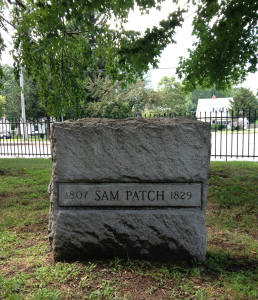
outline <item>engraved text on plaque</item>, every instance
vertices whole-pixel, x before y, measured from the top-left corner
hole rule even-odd
[[[132,207],[139,206],[157,206],[180,207],[202,207],[202,187],[201,183],[98,183],[94,184],[78,183],[59,183],[59,206],[128,206]]]

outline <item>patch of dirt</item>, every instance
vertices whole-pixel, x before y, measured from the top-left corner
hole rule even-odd
[[[2,176],[6,175],[6,170],[4,169],[0,169],[0,176]]]
[[[213,238],[213,239],[208,241],[207,243],[208,247],[215,246],[224,249],[230,249],[232,251],[237,252],[241,252],[243,250],[243,246],[240,244],[236,244],[231,242],[225,238],[221,237],[223,238]]]
[[[22,195],[18,193],[14,194],[16,193],[9,193],[5,191],[1,191],[0,194],[0,202],[4,200],[6,199],[4,198],[10,198],[19,197]]]
[[[243,254],[245,250],[245,245],[243,244],[239,241],[234,241],[234,239],[232,239],[231,232],[229,231],[225,231],[218,229],[214,227],[210,227],[212,228],[207,228],[208,236],[207,245],[208,251],[212,250],[213,249],[217,251],[217,250],[223,252],[227,249],[231,252],[234,256],[237,255],[237,264],[239,264],[240,260],[246,261],[246,264],[244,261],[244,263],[245,267],[243,267],[241,264],[240,268],[245,268],[246,267],[248,269],[253,268],[254,265],[258,266],[257,254],[254,250],[253,255],[249,255],[250,257],[251,258],[246,258]],[[250,259],[254,259],[254,261],[252,261],[252,266],[248,266],[250,265]],[[242,259],[239,258],[242,257]]]
[[[164,275],[158,276],[161,274],[159,270],[151,270],[154,271],[154,276],[148,275],[144,271],[145,275],[138,274],[137,268],[138,268],[136,261],[135,269],[128,271],[123,268],[120,272],[113,272],[106,262],[93,262],[98,264],[94,272],[95,277],[89,281],[89,286],[83,288],[81,285],[86,277],[87,279],[91,277],[92,273],[88,275],[82,270],[80,277],[75,280],[68,282],[64,285],[62,285],[62,290],[65,296],[61,299],[69,299],[65,294],[68,289],[73,293],[75,299],[83,298],[87,295],[88,296],[94,291],[101,290],[101,285],[103,288],[103,281],[107,280],[111,283],[112,287],[118,286],[118,297],[123,299],[142,300],[171,299],[193,299],[193,290],[197,291],[202,288],[209,289],[209,300],[214,295],[215,300],[220,293],[221,287],[214,287],[210,288],[209,281],[196,278],[192,278],[192,282],[189,284],[187,276],[179,281],[168,277]],[[189,293],[183,288],[184,284],[188,285],[191,290]]]
[[[54,259],[53,252],[50,250],[51,253],[46,257],[45,262],[47,266],[47,264],[54,265],[56,263]]]
[[[17,177],[23,175],[27,175],[27,174],[24,170],[20,169],[15,170],[6,168],[7,169],[0,169],[0,177],[3,176],[12,176]]]
[[[26,226],[16,228],[16,232],[19,233],[33,233],[38,232],[39,234],[48,232],[47,231],[48,225],[48,219],[47,217],[45,218],[47,219],[41,220],[37,223],[30,224],[24,225]]]
[[[0,191],[0,203],[4,203],[4,207],[6,208],[14,205],[14,203],[19,203],[19,200],[15,199],[17,198],[21,195],[17,193],[16,194],[12,193],[9,193],[5,191]],[[9,199],[8,200],[8,201],[5,200]]]
[[[27,262],[25,258],[22,262],[16,263],[15,267],[19,272],[24,273],[33,273],[35,270],[35,266],[31,266],[30,263]]]
[[[224,208],[219,206],[215,204],[210,201],[208,201],[208,208],[206,212],[207,221],[209,217],[215,217],[219,219],[221,216],[221,214],[223,214],[225,219],[225,214],[229,220],[232,220],[232,222],[236,222],[240,223],[247,215],[252,216],[254,220],[258,220],[258,215],[256,210],[254,207],[248,208],[242,207],[238,207],[234,209],[232,208]],[[236,229],[239,233],[243,233],[255,239],[257,239],[258,237],[258,231],[254,229],[253,229],[252,225],[249,229],[244,227],[245,225],[241,226],[236,227],[238,228],[235,227],[234,231],[236,231]],[[210,234],[211,236],[215,236],[216,234],[214,224],[210,224],[206,226],[208,227],[206,228],[212,228],[212,230]],[[220,232],[225,232],[226,228],[226,226],[224,230]],[[258,222],[254,221],[256,225],[256,223]]]
[[[181,275],[179,279],[174,279],[161,272],[160,268],[160,264],[153,263],[151,267],[143,267],[140,261],[133,260],[133,266],[129,269],[121,262],[121,271],[115,271],[110,265],[110,261],[92,261],[96,266],[94,270],[89,272],[85,270],[85,266],[89,264],[86,262],[75,262],[75,265],[70,265],[73,268],[79,269],[79,273],[69,278],[66,282],[61,282],[54,280],[47,285],[47,287],[54,290],[59,288],[62,292],[62,300],[71,299],[70,295],[72,294],[74,299],[84,299],[92,293],[98,291],[102,294],[104,290],[107,281],[111,289],[105,291],[109,292],[117,287],[118,293],[114,292],[113,297],[117,296],[122,299],[143,300],[170,299],[193,299],[194,293],[201,289],[205,289],[210,294],[206,297],[210,299],[218,299],[218,295],[226,295],[227,299],[231,299],[230,292],[224,290],[223,284],[215,286],[211,285],[210,278],[205,275],[196,277],[192,276],[190,279],[186,273]],[[33,275],[37,268],[34,264],[28,263],[27,258],[25,253],[24,260],[18,262],[14,260],[10,260],[4,267],[4,273],[9,277],[13,277],[16,271]],[[44,266],[56,264],[51,253],[44,258]],[[31,276],[30,284],[37,286],[39,280]],[[87,286],[82,287],[83,282],[88,283]],[[191,269],[191,266],[185,266],[186,269]],[[102,299],[111,299],[110,297]]]
[[[232,175],[230,171],[226,169],[222,170],[218,169],[210,169],[209,173],[209,177],[212,177],[217,176],[223,178],[229,178],[230,176],[231,175]]]

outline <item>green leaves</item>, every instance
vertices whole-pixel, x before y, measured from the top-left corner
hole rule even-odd
[[[7,119],[13,119],[11,118],[19,119],[21,114],[20,93],[21,91],[17,81],[15,79],[14,75],[13,68],[5,64],[2,68],[4,72],[4,77],[1,82],[2,86],[0,92],[5,98],[6,102],[4,105],[4,111],[7,115]],[[26,114],[28,119],[35,119],[47,116],[46,115],[46,112],[40,101],[39,96],[39,88],[37,83],[28,76],[26,72],[24,72],[24,91],[26,107]],[[0,102],[0,117],[2,116],[1,109],[1,99]]]
[[[187,112],[187,101],[185,92],[181,83],[176,81],[174,77],[163,77],[159,83],[160,103],[161,107],[165,109],[167,109],[167,113],[177,116],[177,115],[182,116],[186,114]]]
[[[145,104],[145,110],[142,114],[148,116],[159,115],[163,115],[165,114],[175,116],[180,116],[188,114],[188,109],[187,98],[181,83],[176,81],[174,77],[170,77],[165,76],[161,80],[158,85],[158,91],[149,90],[146,98],[144,102]]]
[[[21,49],[21,54],[16,56],[16,64],[18,68],[22,61],[30,75],[39,82],[40,95],[49,114],[59,117],[75,107],[78,107],[77,118],[80,114],[79,111],[88,94],[86,86],[89,79],[100,73],[114,80],[132,82],[148,70],[148,65],[157,66],[158,58],[164,48],[171,42],[177,26],[181,26],[183,10],[178,10],[170,15],[167,20],[160,22],[160,26],[149,29],[142,35],[136,31],[125,31],[122,26],[117,31],[110,28],[111,19],[115,17],[122,24],[126,21],[129,13],[137,4],[142,12],[148,12],[150,8],[159,8],[159,4],[164,0],[135,0],[125,1],[121,0],[71,1],[52,0],[47,2],[40,0],[32,1],[28,0],[23,2],[25,6],[13,5],[13,23],[17,30],[15,37],[16,49]]]
[[[169,15],[167,20],[160,21],[160,27],[153,27],[152,30],[148,29],[145,32],[144,36],[137,39],[136,38],[134,43],[129,43],[125,40],[122,39],[121,47],[118,53],[120,57],[119,61],[121,68],[127,63],[134,66],[140,73],[141,70],[148,71],[148,63],[152,63],[153,67],[157,67],[158,59],[157,59],[161,54],[162,50],[169,44],[175,42],[172,38],[175,33],[176,27],[181,26],[183,20],[182,15],[184,11],[179,9],[179,10]]]
[[[249,111],[254,111],[258,109],[258,101],[254,95],[249,89],[243,88],[239,88],[233,98],[232,109],[233,113],[236,115],[240,114],[241,115],[242,115],[244,111],[247,116]]]
[[[249,72],[255,72],[257,69],[257,58],[258,42],[256,37],[258,28],[257,23],[258,17],[257,12],[258,6],[257,1],[246,0],[244,1],[240,0],[220,1],[215,0],[211,1],[207,1],[201,0],[193,23],[194,27],[193,34],[197,36],[198,41],[193,50],[189,50],[189,58],[185,59],[181,58],[177,72],[180,78],[184,78],[184,84],[188,90],[192,90],[198,86],[207,87],[215,86],[220,89],[226,89],[231,85],[243,81]]]
[[[103,117],[116,119],[117,118],[124,118],[132,116],[137,113],[141,113],[144,107],[144,103],[148,97],[148,93],[145,89],[145,85],[143,81],[139,80],[134,84],[129,85],[126,87],[122,87],[121,83],[114,83],[110,80],[106,78],[101,78],[100,76],[89,82],[87,87],[89,92],[93,99],[94,102],[86,103],[86,110],[87,116],[94,117]]]
[[[159,26],[147,29],[143,34],[137,31],[124,30],[123,25],[127,20],[129,12],[137,6],[142,13],[148,13],[152,7],[158,9],[164,0],[98,0],[90,1],[78,0],[74,1],[52,0],[48,1],[36,0],[15,1],[11,3],[7,0],[0,0],[0,27],[5,30],[4,9],[9,9],[11,17],[10,23],[16,30],[14,37],[15,46],[16,50],[20,49],[21,53],[15,55],[15,63],[17,70],[22,62],[30,76],[39,83],[39,92],[42,100],[49,114],[58,117],[76,108],[78,118],[83,104],[89,97],[87,82],[99,74],[110,77],[113,81],[134,82],[148,70],[149,66],[157,67],[159,58],[164,48],[171,43],[175,43],[173,37],[177,27],[182,26],[184,10],[179,8],[170,14],[167,19],[160,22]],[[180,78],[184,78],[184,85],[187,90],[191,91],[198,87],[215,87],[224,90],[233,84],[244,80],[249,72],[255,72],[257,68],[257,54],[258,44],[256,36],[258,31],[257,22],[258,1],[248,0],[213,0],[209,1],[203,0],[193,1],[187,0],[188,5],[191,2],[198,8],[193,23],[193,34],[197,37],[197,41],[189,52],[189,59],[181,58],[177,71]],[[115,31],[110,25],[114,19],[120,25]],[[4,48],[4,41],[0,38],[0,53]]]
[[[0,95],[0,119],[2,117],[5,112],[5,109],[6,101],[4,96]]]

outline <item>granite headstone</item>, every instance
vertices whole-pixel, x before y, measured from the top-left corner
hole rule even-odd
[[[49,186],[50,200],[49,235],[55,259],[61,260],[118,257],[135,257],[147,259],[195,258],[202,262],[206,257],[206,238],[205,215],[207,200],[209,162],[210,156],[210,130],[207,123],[185,118],[133,119],[122,120],[96,119],[85,119],[53,124],[51,138],[53,166],[51,182]]]

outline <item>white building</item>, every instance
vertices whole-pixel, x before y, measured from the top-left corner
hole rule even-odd
[[[226,125],[228,129],[235,128],[241,128],[248,129],[249,124],[249,120],[245,117],[241,117],[232,119],[230,114],[230,110],[232,105],[233,99],[232,97],[224,98],[218,98],[217,99],[215,95],[211,97],[213,98],[198,99],[198,103],[196,113],[196,119],[213,124],[222,124]]]
[[[214,119],[216,117],[225,117],[230,116],[229,111],[230,108],[233,101],[233,97],[223,98],[216,98],[216,96],[211,97],[213,98],[199,99],[198,98],[198,103],[196,113],[196,118],[198,119],[202,119],[206,117],[210,118],[210,117]]]
[[[29,135],[42,135],[46,134],[47,130],[47,123],[45,119],[43,118],[41,119],[39,119],[38,122],[27,122],[25,127],[23,122],[20,122],[20,123],[16,129],[16,133],[19,134],[23,135],[24,133],[24,127],[26,128],[28,136]]]
[[[6,115],[5,115],[1,118],[0,119],[0,132],[6,134],[6,133],[11,132],[11,126],[10,122],[6,119]]]

